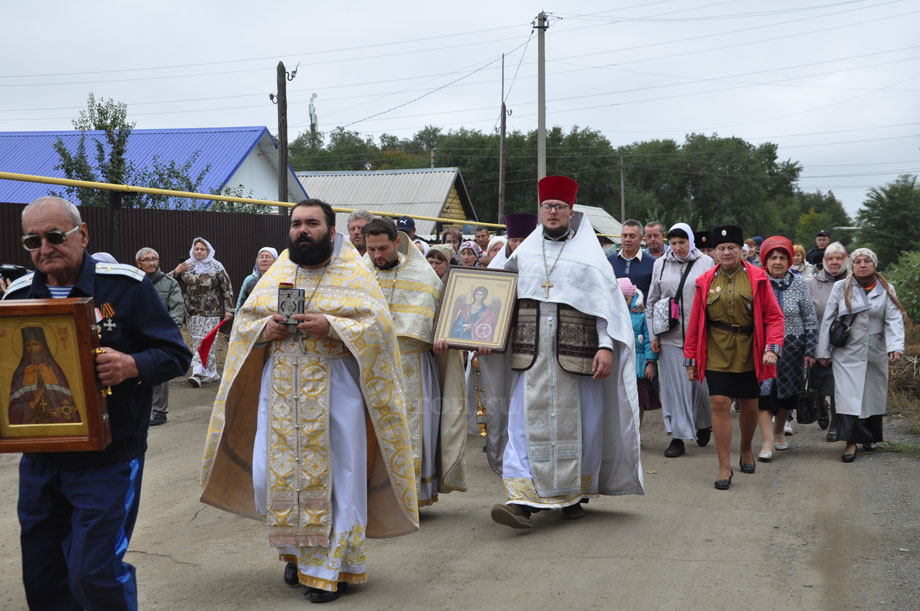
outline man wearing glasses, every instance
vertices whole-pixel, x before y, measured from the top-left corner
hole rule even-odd
[[[136,254],[136,266],[143,271],[150,280],[171,317],[178,327],[182,326],[185,314],[184,303],[180,287],[177,280],[159,269],[159,257],[157,251],[149,247],[143,247]],[[150,421],[150,426],[157,426],[167,423],[168,399],[169,382],[165,382],[155,386],[153,390],[152,409]]]
[[[153,387],[186,372],[192,356],[146,275],[133,266],[98,262],[85,250],[90,238],[76,206],[58,197],[42,197],[25,207],[22,215],[23,247],[30,252],[36,271],[14,281],[3,299],[93,297],[100,325],[102,351],[96,357],[96,373],[101,383],[113,390],[107,401],[112,440],[105,450],[88,452],[24,453],[21,460],[18,513],[21,529],[22,571],[28,606],[33,609],[137,609],[137,591],[134,567],[123,560],[137,516]]]
[[[559,509],[564,519],[576,519],[585,515],[581,503],[599,495],[643,494],[638,441],[638,406],[635,369],[632,353],[634,337],[626,304],[588,218],[574,208],[578,184],[565,176],[548,176],[538,183],[541,223],[517,248],[503,268],[518,272],[517,302],[508,350],[493,367],[504,375],[493,387],[487,402],[487,454],[491,467],[502,477],[507,500],[491,509],[492,520],[512,528],[532,528],[531,514],[538,510]],[[488,356],[492,351],[482,346],[477,354]]]

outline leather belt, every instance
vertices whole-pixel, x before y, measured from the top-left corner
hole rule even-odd
[[[710,326],[728,332],[735,334],[752,335],[754,328],[753,326],[745,327],[738,325],[733,325],[714,320],[709,320]]]

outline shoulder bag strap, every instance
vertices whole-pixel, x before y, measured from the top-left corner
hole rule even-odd
[[[695,259],[689,261],[679,283],[676,296],[680,305],[682,339],[683,344],[685,341],[684,319],[683,306],[683,289],[687,278],[692,267],[695,262]]]

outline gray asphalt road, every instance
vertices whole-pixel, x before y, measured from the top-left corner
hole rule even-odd
[[[760,609],[916,609],[920,600],[920,462],[891,453],[861,454],[853,465],[841,464],[842,444],[827,444],[817,426],[800,427],[790,441],[793,448],[769,464],[759,464],[753,476],[737,472],[730,492],[718,492],[711,485],[717,474],[714,448],[688,445],[688,454],[675,460],[662,457],[668,442],[658,413],[650,413],[643,427],[643,462],[647,496],[592,499],[584,519],[566,523],[555,511],[537,514],[533,531],[515,531],[490,522],[489,507],[503,498],[500,482],[488,468],[478,438],[469,438],[470,491],[442,496],[438,504],[422,511],[422,530],[413,536],[368,542],[368,584],[354,588],[333,604],[338,608],[372,608],[649,609],[653,608]],[[169,423],[151,430],[139,520],[127,557],[137,568],[142,609],[295,609],[308,605],[301,592],[282,583],[282,564],[266,543],[263,525],[204,506],[197,502],[201,450],[215,387],[193,390],[177,380],[172,386]],[[18,455],[0,456],[0,608],[24,609],[16,511]],[[897,424],[887,422],[887,435],[897,435]]]

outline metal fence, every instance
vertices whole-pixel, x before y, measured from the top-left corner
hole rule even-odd
[[[252,272],[257,252],[262,246],[273,246],[280,252],[287,246],[289,222],[288,216],[279,214],[254,214],[124,208],[117,211],[118,251],[111,253],[121,263],[134,264],[137,250],[145,246],[153,247],[160,254],[162,270],[168,271],[187,258],[194,238],[200,236],[209,241],[214,248],[216,257],[226,268],[231,279],[236,297],[243,279]],[[0,263],[11,263],[34,269],[29,253],[22,248],[20,240],[22,204],[0,203],[0,226],[3,234],[0,240]],[[108,243],[108,208],[80,207],[82,218],[87,223],[89,234],[88,252],[105,251]]]

